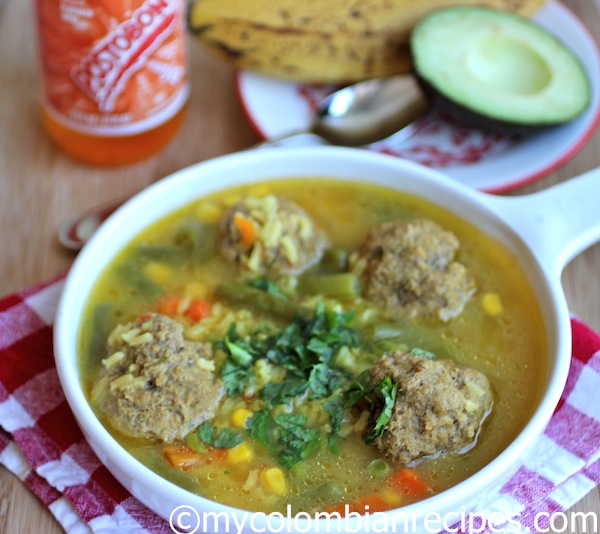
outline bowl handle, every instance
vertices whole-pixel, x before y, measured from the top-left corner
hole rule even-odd
[[[512,197],[495,197],[488,198],[492,207],[496,209],[504,219],[528,244],[548,274],[555,277],[560,277],[561,272],[570,260],[587,248],[600,240],[600,167],[542,191],[527,195]]]

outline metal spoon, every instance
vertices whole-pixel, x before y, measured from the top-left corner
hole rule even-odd
[[[300,135],[313,134],[331,144],[347,146],[363,146],[386,138],[392,135],[404,135],[408,136],[412,134],[411,124],[428,110],[428,104],[413,76],[407,74],[362,81],[336,91],[326,97],[318,104],[307,129],[291,131],[271,138],[251,148],[277,145],[287,139]],[[69,250],[78,251],[90,238],[102,222],[127,199],[121,199],[92,209],[66,222],[59,230],[58,237],[61,244]]]
[[[289,138],[303,134],[315,134],[331,144],[346,146],[363,146],[385,139],[410,125],[428,110],[428,102],[420,90],[414,77],[407,74],[381,78],[370,79],[347,86],[332,93],[321,100],[317,106],[308,129],[292,131],[270,138],[258,146],[273,145]]]

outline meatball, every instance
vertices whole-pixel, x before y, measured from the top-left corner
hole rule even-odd
[[[453,261],[459,246],[456,236],[432,221],[424,219],[406,221],[401,220],[385,223],[373,229],[367,236],[358,251],[358,262],[361,272],[361,282],[366,297],[374,301],[382,303],[386,308],[401,309],[411,317],[419,315],[436,316],[443,321],[447,321],[459,314],[475,291],[475,282],[461,263]]]
[[[491,410],[493,399],[491,386],[486,376],[477,370],[464,367],[449,359],[432,359],[418,351],[394,351],[386,354],[376,361],[369,371],[375,384],[380,384],[385,377],[389,377],[398,387],[392,416],[384,432],[374,443],[377,448],[393,460],[405,464],[424,456],[431,456],[443,452],[462,452],[474,444],[483,421]]]
[[[325,234],[317,228],[309,215],[299,206],[284,198],[270,195],[263,197],[247,197],[228,208],[220,224],[221,234],[220,251],[225,258],[257,273],[269,272],[276,274],[288,274],[299,273],[320,260],[326,244]]]
[[[213,371],[212,348],[210,344],[184,340],[182,325],[171,318],[158,314],[147,314],[130,323],[117,326],[108,337],[109,356],[103,360],[107,390],[103,398],[101,407],[114,427],[128,436],[153,438],[166,441],[182,438],[197,425],[214,416],[214,411],[224,393],[223,383],[215,379]]]

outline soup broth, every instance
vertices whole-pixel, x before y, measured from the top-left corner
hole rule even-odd
[[[290,178],[228,189],[195,201],[147,228],[111,261],[89,297],[79,337],[79,363],[86,393],[95,412],[114,437],[138,460],[167,479],[205,497],[238,508],[262,512],[284,511],[289,503],[294,511],[340,510],[342,504],[361,512],[394,508],[437,493],[460,482],[492,460],[516,437],[534,409],[546,372],[546,339],[541,312],[518,260],[507,248],[451,213],[418,198],[375,185],[352,183],[324,178]],[[438,452],[405,463],[394,461],[364,438],[373,428],[373,413],[368,418],[361,402],[344,409],[336,433],[332,405],[325,406],[338,392],[315,398],[314,391],[279,392],[284,402],[266,401],[260,389],[281,382],[287,370],[265,358],[252,361],[252,380],[236,394],[224,394],[199,439],[198,428],[170,440],[126,435],[114,428],[102,407],[102,377],[107,365],[107,340],[114,329],[149,313],[167,314],[183,326],[185,339],[212,344],[214,356],[206,365],[222,378],[225,362],[237,355],[242,358],[250,340],[278,336],[295,320],[287,309],[310,310],[308,318],[333,313],[340,320],[339,331],[354,336],[355,344],[335,346],[332,366],[339,370],[339,389],[346,389],[386,351],[399,349],[434,355],[483,373],[492,385],[493,404],[473,444],[458,452]],[[369,231],[383,222],[426,218],[455,234],[461,244],[456,258],[473,277],[477,289],[460,314],[444,322],[437,317],[391,314],[358,291],[303,291],[306,276],[325,277],[347,268]],[[324,257],[301,274],[250,273],[220,254],[220,222],[229,207],[245,197],[264,198],[270,195],[288,199],[304,209],[328,239]],[[248,286],[285,303],[284,312],[236,298]],[[258,418],[277,428],[275,437],[259,433]]]

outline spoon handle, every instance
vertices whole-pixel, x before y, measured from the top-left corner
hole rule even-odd
[[[289,146],[292,144],[296,144],[296,141],[289,142],[297,138],[301,138],[310,137],[310,142],[314,144],[324,144],[327,142],[317,135],[305,129],[305,130],[300,129],[298,130],[294,130],[276,135],[254,145],[248,148],[247,150],[253,150],[251,149],[277,146],[282,145]],[[300,144],[305,147],[307,143],[301,140]]]
[[[67,249],[73,251],[79,251],[103,222],[129,198],[125,197],[93,208],[78,215],[62,224],[59,230],[58,235],[59,242]]]

